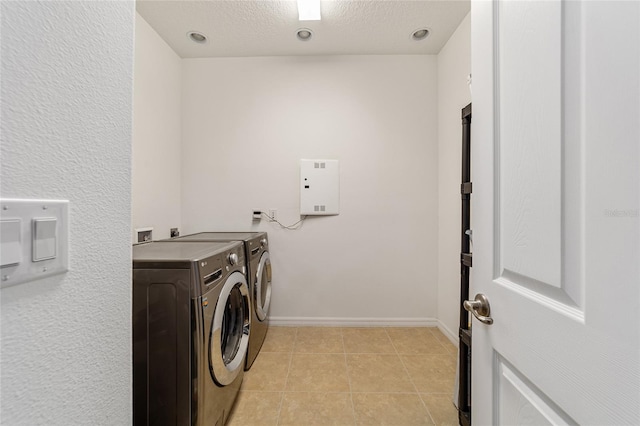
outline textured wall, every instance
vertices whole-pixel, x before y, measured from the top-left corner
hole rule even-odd
[[[123,425],[131,422],[131,373],[130,224],[132,80],[134,19],[134,2],[1,2],[1,55],[2,197],[29,198],[57,198],[70,200],[69,273],[4,289],[1,293],[1,423],[9,425]]]
[[[459,325],[460,245],[461,203],[460,197],[461,169],[461,142],[462,138],[461,111],[472,100],[466,77],[471,73],[470,22],[470,15],[467,16],[438,55],[438,161],[439,165],[438,194],[438,217],[439,229],[438,248],[439,252],[438,271],[438,319],[449,333],[450,338],[456,339]]]
[[[136,14],[136,40],[134,76],[134,107],[133,150],[132,226],[134,230],[133,241],[137,241],[136,228],[153,227],[153,239],[170,238],[170,227],[180,227],[181,131],[181,60],[140,15]]]
[[[430,323],[436,317],[437,279],[437,65],[435,56],[396,56],[351,56],[204,59],[183,59],[183,110],[182,219],[184,231],[260,229],[269,232],[274,270],[272,316],[296,322]],[[299,231],[286,231],[264,220],[256,226],[251,219],[252,208],[276,208],[284,225],[299,221],[299,162],[300,158],[340,159],[340,216],[309,217]]]

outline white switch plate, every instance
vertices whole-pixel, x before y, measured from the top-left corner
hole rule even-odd
[[[18,217],[13,219],[2,219],[0,227],[0,258],[2,267],[17,265],[22,261],[22,221]]]
[[[0,269],[0,287],[5,287],[67,272],[68,268],[68,200],[40,200],[0,199],[0,217],[3,222],[3,226],[16,220],[20,220],[20,237],[18,242],[14,241],[8,246],[2,244],[3,250],[0,255],[3,259],[1,263],[5,264],[5,248],[9,247],[10,251],[6,253],[11,259],[18,258],[20,263],[7,264]],[[35,221],[50,221],[55,218],[55,247],[49,247],[47,251],[55,253],[55,257],[37,261],[33,260],[34,251],[33,240],[35,225]],[[45,244],[51,244],[50,240]],[[52,231],[48,230],[47,235]],[[42,240],[38,243],[43,244]]]
[[[32,222],[33,223],[32,232],[32,260],[35,262],[53,259],[57,257],[57,218],[51,217],[45,218],[34,218]]]

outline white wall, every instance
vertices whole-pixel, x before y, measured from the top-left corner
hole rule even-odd
[[[467,15],[458,28],[438,55],[438,162],[439,166],[438,187],[438,220],[439,226],[438,249],[438,317],[440,327],[445,330],[451,339],[457,341],[457,330],[459,326],[460,269],[460,240],[461,206],[460,190],[461,178],[461,142],[462,138],[461,109],[471,102],[471,94],[467,82],[467,76],[471,73],[470,24],[470,15]]]
[[[434,324],[437,306],[437,65],[435,56],[339,56],[335,57],[291,57],[199,59],[183,59],[183,111],[182,222],[185,233],[206,230],[267,230],[269,235],[275,275],[271,315],[279,322]],[[341,204],[339,217],[309,217],[299,231],[286,231],[264,220],[257,226],[251,221],[252,208],[277,208],[281,223],[291,224],[299,220],[299,162],[299,158],[324,158],[341,160]]]
[[[134,87],[134,97],[132,217],[133,241],[137,241],[136,228],[153,227],[153,239],[169,238],[171,227],[180,227],[181,218],[180,197],[181,160],[181,59],[160,37],[140,15],[136,13]]]
[[[2,128],[1,161],[1,196],[9,198],[53,198],[70,200],[69,273],[1,289],[1,370],[0,423],[8,425],[123,425],[131,422],[131,280],[130,239],[131,135],[134,1],[112,2],[1,2],[2,25],[1,32],[1,124]]]

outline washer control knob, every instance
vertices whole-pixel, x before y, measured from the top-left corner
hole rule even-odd
[[[267,240],[266,238],[262,238],[260,242],[262,247],[266,246],[267,244]]]
[[[228,260],[231,265],[236,265],[238,262],[238,256],[236,253],[232,253],[228,255]]]

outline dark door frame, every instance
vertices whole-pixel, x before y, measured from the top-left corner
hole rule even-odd
[[[469,299],[469,277],[472,264],[472,254],[470,248],[471,239],[470,214],[472,186],[471,179],[471,154],[470,150],[471,138],[471,116],[472,108],[470,103],[462,111],[462,165],[461,188],[461,252],[460,256],[461,272],[460,294],[459,357],[458,410],[459,424],[465,426],[471,426],[471,330],[468,313],[463,306],[464,301]]]

